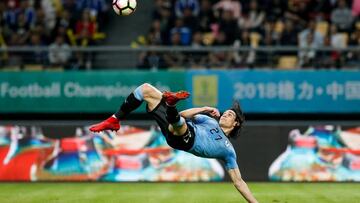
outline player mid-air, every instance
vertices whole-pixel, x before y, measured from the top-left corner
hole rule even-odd
[[[147,112],[152,115],[160,127],[162,132],[165,137],[167,142],[171,147],[188,152],[200,157],[211,158],[216,158],[224,161],[226,168],[236,188],[247,201],[253,203],[257,202],[246,184],[242,178],[236,160],[236,153],[228,138],[238,136],[244,119],[239,103],[235,102],[231,109],[225,111],[221,117],[219,112],[216,108],[208,107],[194,108],[188,109],[178,113],[176,106],[178,101],[185,99],[189,96],[189,92],[183,91],[174,93],[170,92],[161,92],[150,84],[145,83],[134,90],[126,99],[116,113],[104,121],[90,127],[90,131],[97,132],[107,130],[113,130],[117,131],[120,127],[119,122],[125,118],[129,113],[139,107],[144,100],[147,104]],[[220,117],[219,122],[215,119]]]

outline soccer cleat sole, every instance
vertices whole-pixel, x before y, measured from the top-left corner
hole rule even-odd
[[[92,129],[92,126],[89,130],[92,132],[101,132],[107,130],[115,131],[115,132],[119,130],[120,129],[120,125],[119,127],[115,126],[117,127],[108,127],[98,130],[100,129]]]
[[[186,91],[172,92],[165,91],[163,94],[164,97],[171,97],[171,96],[175,97],[180,100],[183,99],[185,99],[189,97],[190,95],[190,93]]]

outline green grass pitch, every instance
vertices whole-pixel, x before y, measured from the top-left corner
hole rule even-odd
[[[42,202],[46,203],[53,202],[71,202],[78,203],[99,202],[109,203],[113,202],[120,203],[226,203],[245,202],[232,185],[231,183],[0,183],[0,203],[15,202],[13,203]],[[260,202],[269,203],[326,203],[330,202],[353,203],[360,202],[360,184],[354,183],[255,183],[248,183],[254,194]]]

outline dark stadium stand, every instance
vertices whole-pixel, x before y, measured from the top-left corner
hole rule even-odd
[[[265,67],[285,69],[302,68],[356,68],[360,62],[360,52],[356,48],[360,43],[360,34],[359,3],[355,0],[288,0],[155,0],[153,4],[144,1],[135,15],[117,19],[117,25],[113,24],[115,18],[109,18],[110,14],[114,14],[111,10],[111,4],[104,0],[5,0],[0,2],[0,47],[30,46],[35,47],[48,46],[49,50],[38,50],[30,52],[0,52],[0,67],[12,70],[41,70],[45,68],[55,70],[69,69],[73,70],[99,68],[103,66],[114,68],[114,64],[129,68],[137,65],[139,69],[196,68],[248,68]],[[248,48],[242,51],[207,51],[185,52],[180,51],[172,52],[147,52],[132,54],[124,52],[118,55],[120,62],[129,59],[134,62],[119,64],[109,52],[105,57],[101,52],[72,51],[72,47],[84,47],[102,45],[122,45],[125,40],[134,47],[156,45],[188,47],[192,49],[221,46],[229,46],[235,48]],[[255,49],[259,47],[271,47],[274,51]],[[135,36],[150,27],[147,34]],[[277,50],[281,47],[293,47],[289,50]],[[111,29],[104,29],[108,24],[112,25]],[[351,48],[345,51],[338,50]],[[148,23],[151,18],[153,23]],[[126,26],[126,32],[122,31]]]
[[[261,46],[297,46],[301,48],[315,48],[330,47],[336,49],[351,46],[360,46],[359,34],[360,30],[359,7],[357,1],[347,0],[332,1],[322,0],[311,1],[307,0],[253,0],[249,1],[239,0],[223,0],[219,1],[211,0],[155,0],[156,6],[152,14],[153,24],[146,37],[145,45],[171,45],[199,47],[226,45],[235,47],[244,46],[256,47]],[[170,56],[166,53],[157,56],[165,67],[175,67],[184,62],[193,67],[214,67],[221,63],[223,67],[268,67],[269,56],[275,58],[279,68],[311,67],[329,68],[334,67],[351,67],[359,63],[360,57],[359,52],[342,52],[334,50],[332,51],[319,51],[279,52],[272,54],[252,51],[248,53],[218,53],[191,55],[197,60],[191,61],[183,61],[184,54],[180,53],[175,56]],[[139,67],[145,68],[149,67],[149,60],[155,58],[155,55],[140,58]],[[175,41],[179,37],[179,44]]]
[[[102,32],[107,20],[109,6],[106,1],[102,0],[91,1],[87,0],[54,0],[50,1],[38,0],[31,1],[27,0],[5,0],[0,2],[0,47],[9,46],[50,46],[50,53],[42,52],[35,52],[31,54],[11,53],[1,55],[2,59],[8,67],[16,67],[20,64],[25,69],[33,70],[42,69],[44,65],[54,68],[73,66],[70,69],[82,69],[91,64],[91,55],[80,53],[71,53],[69,46],[79,46],[84,47],[98,44],[98,42],[106,37],[106,34]]]

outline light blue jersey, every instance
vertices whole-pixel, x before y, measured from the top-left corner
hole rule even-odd
[[[192,126],[194,130],[195,134],[195,139],[193,147],[187,152],[189,152],[197,156],[207,158],[216,158],[224,161],[226,169],[233,169],[238,167],[236,160],[236,153],[231,143],[222,130],[216,120],[208,116],[199,114],[195,115],[193,119],[187,121],[187,124]]]

